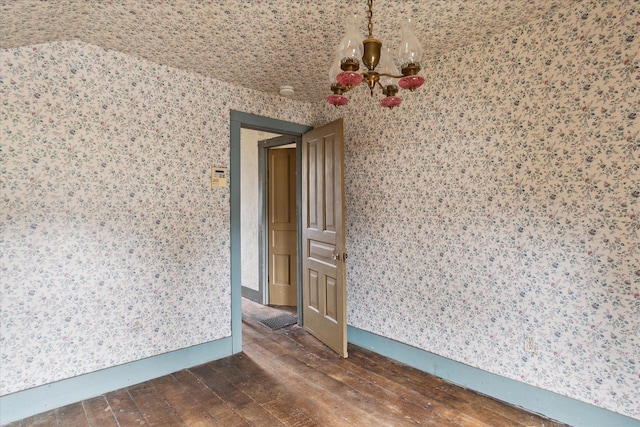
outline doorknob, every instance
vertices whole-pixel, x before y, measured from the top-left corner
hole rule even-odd
[[[339,260],[346,262],[347,257],[348,257],[347,253],[342,254],[336,253],[334,254],[332,254],[331,258],[336,261]]]

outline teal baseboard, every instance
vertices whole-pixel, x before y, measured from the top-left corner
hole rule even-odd
[[[0,424],[2,425],[56,408],[104,394],[108,392],[169,374],[174,372],[232,355],[232,337],[218,340],[171,352],[67,379],[6,395],[0,397]]]
[[[261,304],[263,304],[262,297],[261,293],[259,291],[248,288],[243,286],[241,289],[241,294],[243,298],[246,298],[254,302]]]
[[[428,352],[348,325],[348,342],[436,376],[453,383],[550,418],[577,427],[602,427],[606,426],[627,427],[640,427],[640,421],[599,407],[491,373]]]

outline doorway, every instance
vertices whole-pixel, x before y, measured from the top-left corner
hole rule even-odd
[[[343,357],[347,358],[346,297],[346,263],[344,200],[344,141],[343,120],[339,119],[314,129],[292,123],[231,111],[231,171],[230,175],[231,237],[231,335],[232,353],[242,352],[242,309],[241,286],[242,271],[241,240],[242,230],[240,218],[241,208],[241,129],[246,128],[295,136],[296,146],[295,186],[296,214],[288,214],[288,218],[296,217],[297,243],[296,265],[297,275],[298,322],[306,330]]]
[[[296,156],[296,169],[300,171],[301,159],[299,154],[300,136],[312,129],[311,127],[284,121],[262,117],[235,111],[231,111],[230,144],[231,148],[230,157],[230,192],[231,216],[230,220],[231,230],[231,327],[232,341],[232,352],[236,353],[242,351],[242,295],[243,291],[242,280],[243,265],[242,248],[242,207],[241,203],[243,190],[241,173],[242,143],[242,129],[250,129],[274,134],[298,137]],[[296,194],[299,192],[300,174],[297,174]],[[300,283],[300,271],[297,271],[297,282]],[[302,314],[300,309],[297,316],[300,322]],[[260,291],[255,291],[262,298]],[[298,300],[301,296],[298,291]],[[297,306],[301,306],[299,301]]]
[[[296,307],[297,314],[299,288],[298,283],[298,264],[300,260],[298,254],[298,223],[297,154],[298,137],[286,135],[259,141],[259,159],[260,193],[261,222],[260,243],[260,286],[265,289],[263,301],[265,305]]]
[[[241,241],[242,264],[241,268],[242,296],[259,304],[266,305],[297,307],[297,265],[299,261],[297,251],[298,232],[297,191],[297,141],[299,137],[288,135],[280,135],[259,130],[242,128],[241,133]]]

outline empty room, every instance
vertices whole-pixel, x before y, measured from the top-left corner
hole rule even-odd
[[[640,120],[640,2],[636,0],[375,0],[284,0],[160,1],[0,0],[0,425],[263,425],[640,426]],[[265,326],[266,318],[294,318],[285,325]]]

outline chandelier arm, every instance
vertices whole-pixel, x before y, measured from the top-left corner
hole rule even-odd
[[[345,93],[346,93],[350,91],[356,87],[357,86],[352,86],[348,85],[350,86],[344,86],[344,88],[342,92]]]
[[[401,78],[406,76],[404,75],[395,75],[383,73],[380,73],[379,76],[384,76],[394,78]]]

